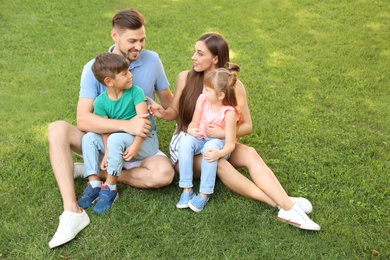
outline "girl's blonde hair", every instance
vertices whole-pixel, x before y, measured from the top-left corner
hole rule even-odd
[[[237,102],[236,93],[235,89],[237,80],[237,73],[234,71],[230,71],[224,68],[217,68],[207,73],[204,79],[204,85],[209,88],[213,89],[217,94],[222,92],[226,95],[222,101],[223,105],[227,106],[231,106],[235,108],[238,106]]]

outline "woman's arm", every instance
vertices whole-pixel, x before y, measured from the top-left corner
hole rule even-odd
[[[152,115],[165,120],[170,121],[176,120],[178,116],[179,102],[182,93],[184,88],[186,79],[187,77],[188,71],[182,71],[178,76],[176,82],[176,86],[174,95],[172,101],[167,109],[165,109],[160,105],[148,98],[152,105],[149,107],[149,111],[150,111]]]
[[[240,80],[238,80],[236,86],[236,91],[238,106],[240,109],[240,117],[241,123],[238,128],[236,136],[238,138],[242,137],[251,133],[252,129],[252,122],[250,113],[248,105],[246,91],[244,87],[244,86]]]

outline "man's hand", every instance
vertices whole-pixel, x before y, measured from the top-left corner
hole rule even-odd
[[[132,135],[139,136],[143,138],[147,137],[151,129],[152,123],[148,120],[149,114],[142,114],[136,116],[129,120],[124,121],[122,128],[122,130]]]

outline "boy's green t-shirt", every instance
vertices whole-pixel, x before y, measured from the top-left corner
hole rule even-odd
[[[136,85],[132,85],[131,89],[126,89],[118,100],[112,100],[108,98],[107,91],[105,91],[94,100],[94,114],[104,117],[107,117],[112,119],[129,120],[137,115],[135,107],[140,103],[146,101],[145,95],[142,89]]]

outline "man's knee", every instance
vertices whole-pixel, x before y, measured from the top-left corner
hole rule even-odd
[[[153,180],[151,184],[154,188],[159,188],[167,186],[171,184],[173,180],[174,176],[174,170],[172,166],[171,166],[160,169],[155,169],[152,175],[153,176]]]
[[[49,124],[48,129],[48,140],[50,141],[48,142],[57,140],[59,136],[60,137],[63,136],[66,130],[68,123],[65,121],[59,120],[61,121],[56,121]]]

